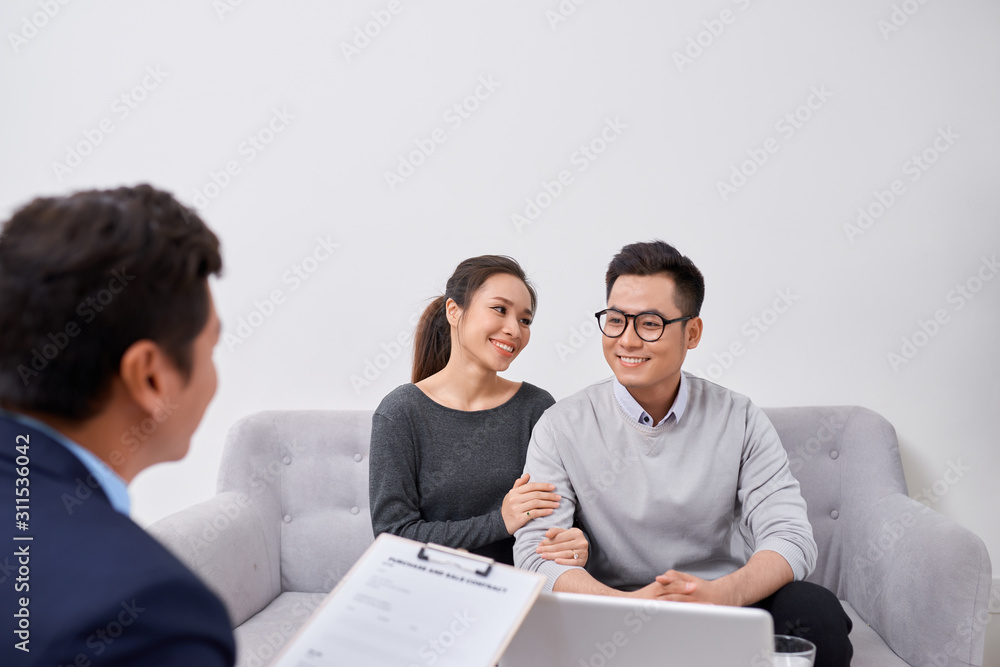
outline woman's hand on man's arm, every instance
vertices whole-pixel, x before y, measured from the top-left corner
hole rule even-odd
[[[529,521],[534,518],[550,515],[559,504],[560,496],[553,492],[556,486],[545,483],[529,483],[530,475],[526,473],[515,481],[513,486],[503,499],[501,513],[507,532],[512,535]]]

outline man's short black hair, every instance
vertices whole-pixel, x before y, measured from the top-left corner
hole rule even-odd
[[[37,198],[15,212],[0,232],[0,406],[39,412],[79,421],[96,415],[106,400],[112,379],[119,374],[121,356],[136,341],[148,338],[161,346],[186,379],[192,368],[192,343],[208,322],[210,302],[207,277],[221,272],[222,262],[217,237],[194,212],[180,204],[171,194],[145,185],[79,192],[68,196]]]
[[[704,279],[700,271],[690,259],[665,242],[657,240],[631,244],[622,248],[609,264],[606,276],[606,299],[609,299],[614,284],[618,277],[625,275],[650,276],[665,273],[671,277],[675,285],[675,304],[682,312],[683,316],[698,316],[704,299]]]

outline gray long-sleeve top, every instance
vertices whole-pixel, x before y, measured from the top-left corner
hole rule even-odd
[[[556,404],[545,413],[533,432],[524,469],[534,478],[554,484],[562,499],[554,514],[535,519],[516,532],[515,561],[518,567],[545,574],[549,591],[557,578],[570,568],[540,558],[534,550],[551,526],[570,527],[575,517],[591,542],[587,571],[603,584],[623,590],[636,590],[672,568],[706,579],[717,579],[743,566],[754,552],[772,550],[786,558],[797,580],[805,578],[815,565],[817,550],[798,483],[789,470],[786,454],[770,421],[747,397],[690,374],[688,402],[680,419],[655,428],[642,425],[628,416],[614,396],[612,379],[599,382]]]
[[[503,499],[522,472],[532,428],[554,399],[548,392],[525,382],[511,399],[496,408],[477,411],[456,410],[437,404],[412,383],[400,386],[385,397],[373,415],[370,457],[370,504],[374,535],[385,532],[416,540],[464,549],[512,565],[513,538],[507,532],[500,510]]]

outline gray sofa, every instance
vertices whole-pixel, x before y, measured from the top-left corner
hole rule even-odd
[[[986,614],[991,582],[991,562],[979,537],[907,495],[894,428],[871,410],[856,407],[804,407],[764,409],[779,433],[808,506],[820,556],[811,580],[835,592],[854,621],[855,667],[982,665]],[[224,449],[216,496],[155,523],[148,530],[198,573],[224,600],[235,628],[239,667],[260,667],[269,663],[373,540],[368,503],[368,455],[371,411],[268,411],[246,417],[231,428]]]

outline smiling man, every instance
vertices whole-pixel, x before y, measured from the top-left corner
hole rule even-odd
[[[165,192],[143,185],[36,199],[15,212],[0,232],[0,494],[11,515],[4,534],[11,553],[16,553],[14,575],[0,576],[0,613],[4,615],[1,665],[115,665],[227,667],[234,663],[234,641],[226,608],[204,583],[131,519],[127,484],[150,465],[183,458],[218,384],[212,356],[220,328],[207,279],[222,267],[218,239],[202,220]]]
[[[607,308],[597,313],[603,336],[603,352],[614,376],[557,403],[546,411],[533,430],[524,471],[554,484],[562,500],[552,515],[529,522],[516,533],[515,560],[519,567],[545,574],[548,590],[766,608],[773,616],[777,633],[803,635],[817,644],[817,666],[849,665],[853,650],[847,637],[852,624],[834,595],[822,587],[802,581],[815,565],[817,550],[798,484],[789,470],[786,454],[770,421],[748,398],[681,370],[687,351],[699,345],[703,324],[699,314],[704,295],[704,277],[691,261],[665,242],[628,244],[611,260],[606,276]],[[575,518],[590,539],[590,559],[585,570],[542,559],[537,550],[548,528],[572,526]]]

